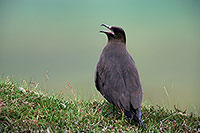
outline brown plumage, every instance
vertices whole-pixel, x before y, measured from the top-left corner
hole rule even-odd
[[[142,88],[138,72],[134,61],[126,49],[126,38],[124,30],[122,28],[114,26],[110,26],[103,24],[100,26],[104,26],[110,30],[111,31],[99,31],[106,34],[108,38],[108,41],[102,52],[96,67],[95,76],[95,85],[98,91],[105,97],[107,101],[118,107],[120,110],[124,111],[126,116],[130,119],[133,118],[133,120],[139,123],[143,126],[144,126],[141,120],[141,114],[142,92]]]

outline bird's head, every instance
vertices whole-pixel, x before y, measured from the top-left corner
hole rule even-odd
[[[126,43],[126,37],[125,32],[122,28],[115,26],[109,26],[105,24],[101,24],[101,26],[103,26],[109,29],[109,31],[102,31],[102,30],[99,32],[105,33],[107,35],[108,39],[108,41],[115,41],[123,43]]]

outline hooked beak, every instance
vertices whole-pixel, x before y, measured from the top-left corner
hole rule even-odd
[[[111,31],[106,31],[102,30],[98,32],[100,32],[108,34],[109,33],[113,34],[115,33],[111,30],[112,26],[109,26],[105,24],[101,24],[101,26],[103,26],[109,29]]]

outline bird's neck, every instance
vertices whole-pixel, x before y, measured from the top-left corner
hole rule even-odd
[[[126,47],[126,43],[116,40],[111,40],[113,41],[108,41],[107,45],[115,46]]]

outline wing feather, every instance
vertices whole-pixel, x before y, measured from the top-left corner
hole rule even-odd
[[[142,89],[140,81],[139,76],[135,63],[132,58],[126,50],[120,49],[119,51],[122,53],[117,53],[114,48],[113,50],[107,53],[105,48],[100,58],[95,71],[95,85],[98,91],[111,103],[115,105],[119,108],[124,108],[125,110],[132,111],[130,110],[141,108],[142,96]],[[114,57],[111,55],[115,55]],[[115,54],[111,53],[114,52]]]

